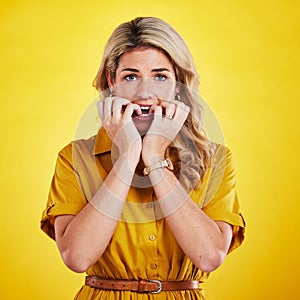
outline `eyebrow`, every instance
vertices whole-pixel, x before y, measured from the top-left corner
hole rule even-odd
[[[160,72],[168,71],[166,72],[172,72],[169,69],[165,68],[157,68],[150,71],[153,73]],[[124,68],[126,69],[122,69],[121,72],[125,72],[127,71],[132,72],[139,73],[139,70],[134,68]]]

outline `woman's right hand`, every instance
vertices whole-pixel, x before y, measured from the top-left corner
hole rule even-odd
[[[128,161],[134,169],[139,160],[142,147],[142,142],[141,137],[134,124],[132,120],[132,115],[134,112],[139,115],[141,112],[140,106],[131,102],[127,99],[115,96],[111,97],[108,97],[102,101],[97,102],[99,116],[102,122],[102,126],[103,126],[114,145],[118,146],[119,156],[127,157]]]

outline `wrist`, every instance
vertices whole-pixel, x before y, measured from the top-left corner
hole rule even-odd
[[[117,146],[113,144],[111,152],[111,157],[113,165],[118,168],[119,167],[123,166],[130,170],[133,174],[134,172],[136,167],[140,159],[140,151],[136,151],[133,148],[131,152],[127,149],[126,151],[120,151]]]
[[[130,161],[129,162],[128,156],[122,155],[117,158],[113,164],[113,167],[111,171],[114,172],[115,176],[122,182],[128,186],[130,186],[131,185],[137,163]]]
[[[157,163],[165,159],[164,156],[165,155],[158,154],[157,155],[145,156],[142,157],[143,161],[145,166],[149,166],[153,164]]]
[[[114,166],[119,166],[117,167],[125,168],[131,172],[129,173],[134,173],[139,161],[139,157],[137,156],[133,156],[129,153],[124,153],[118,157],[114,164]]]
[[[143,149],[142,154],[142,158],[145,165],[148,166],[151,164],[153,164],[165,159],[165,157],[164,152],[156,152],[148,151],[145,149]]]

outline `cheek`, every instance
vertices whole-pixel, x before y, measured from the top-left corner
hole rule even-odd
[[[131,83],[124,82],[122,83],[116,84],[114,91],[115,91],[115,95],[121,97],[128,99],[130,99],[129,100],[134,98],[134,94],[135,95],[138,88],[136,83],[131,82]]]
[[[157,84],[156,91],[157,96],[162,100],[168,101],[173,100],[174,100],[176,92],[176,84],[173,82],[164,82],[166,83],[161,83]]]

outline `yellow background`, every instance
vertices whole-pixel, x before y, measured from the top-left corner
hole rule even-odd
[[[96,95],[91,84],[99,64],[104,45],[113,28],[120,23],[141,15],[151,15],[163,18],[177,29],[189,45],[201,77],[201,93],[216,113],[221,123],[227,143],[234,153],[237,168],[238,188],[243,211],[247,221],[247,233],[245,243],[240,249],[229,255],[222,266],[212,274],[206,285],[208,299],[214,300],[261,299],[295,299],[300,296],[299,271],[299,223],[300,195],[298,170],[299,166],[299,35],[299,12],[300,6],[298,1],[195,1],[135,1],[67,1],[9,0],[1,2],[0,20],[1,120],[1,245],[0,300],[27,299],[36,300],[71,299],[82,284],[84,275],[71,272],[64,266],[54,243],[39,230],[39,219],[45,204],[55,162],[57,152],[73,138],[79,118]]]

